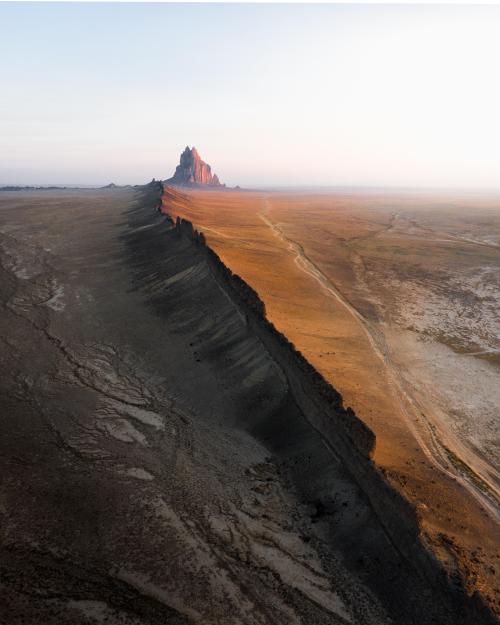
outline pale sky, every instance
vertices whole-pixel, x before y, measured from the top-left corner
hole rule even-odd
[[[183,147],[195,145],[223,182],[233,185],[342,185],[500,187],[500,6],[323,5],[13,4],[0,2],[0,184],[74,184],[137,183],[171,176]]]

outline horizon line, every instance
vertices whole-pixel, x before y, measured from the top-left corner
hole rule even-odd
[[[313,184],[309,183],[293,184],[276,184],[268,183],[262,184],[256,183],[249,185],[227,185],[219,187],[213,187],[207,186],[206,190],[218,191],[227,190],[255,191],[264,190],[288,191],[323,190],[354,190],[367,191],[372,190],[405,191],[463,192],[476,193],[500,193],[500,186],[496,187],[433,185],[417,185],[413,184],[403,185],[354,183],[356,184]],[[47,189],[51,188],[68,189],[101,189],[113,183],[117,188],[140,186],[147,184],[153,180],[164,183],[164,179],[152,178],[145,182],[120,184],[111,182],[103,183],[57,183],[53,182],[43,183],[24,183],[0,182],[0,190],[9,187],[16,187],[20,189]],[[203,186],[190,190],[205,190]]]

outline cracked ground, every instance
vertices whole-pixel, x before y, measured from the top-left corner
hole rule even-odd
[[[0,441],[2,482],[0,489],[1,548],[0,558],[1,624],[117,623],[138,624],[175,623],[386,623],[384,612],[368,590],[340,564],[340,555],[322,549],[314,530],[320,515],[314,505],[299,501],[270,450],[240,425],[248,412],[276,413],[286,402],[286,383],[280,370],[249,331],[228,298],[214,286],[203,262],[180,265],[183,249],[174,256],[160,255],[162,240],[169,227],[154,208],[154,202],[136,190],[70,191],[3,194],[0,214],[1,390],[2,434]]]

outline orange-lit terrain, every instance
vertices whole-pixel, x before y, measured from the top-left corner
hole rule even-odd
[[[21,4],[0,1],[2,75],[0,173],[0,625],[500,625],[500,82],[495,77],[500,53],[500,7],[494,3],[344,2],[169,2],[40,0]]]
[[[305,194],[279,192],[176,190],[165,188],[163,211],[190,220],[228,267],[251,285],[264,301],[268,317],[343,396],[344,400],[376,434],[377,441],[374,460],[392,484],[414,504],[421,520],[424,539],[443,562],[465,579],[470,593],[479,590],[493,608],[498,609],[496,573],[499,567],[498,496],[498,443],[495,439],[500,393],[498,382],[500,343],[498,316],[500,289],[500,199],[483,197],[412,194],[313,193]]]

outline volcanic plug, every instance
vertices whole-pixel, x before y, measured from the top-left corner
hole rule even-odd
[[[180,157],[180,162],[171,178],[165,181],[169,185],[188,187],[197,187],[204,186],[220,187],[222,186],[217,175],[212,173],[210,165],[203,161],[195,147],[189,148],[187,145]]]

